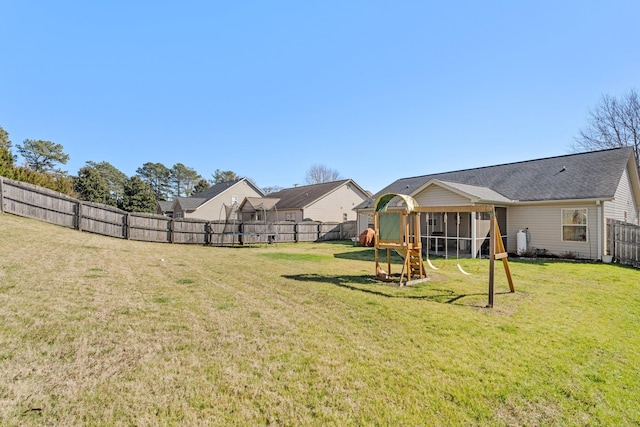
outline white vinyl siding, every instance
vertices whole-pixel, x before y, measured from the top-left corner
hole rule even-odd
[[[195,218],[209,220],[225,220],[225,211],[223,205],[230,206],[235,202],[239,203],[246,197],[263,197],[254,188],[245,181],[240,181],[198,207],[195,211],[186,214],[186,218]]]
[[[373,216],[373,210],[368,210],[366,211],[359,211],[358,214],[357,224],[358,234],[359,235],[369,227],[373,228],[374,223]]]
[[[469,198],[462,196],[451,191],[436,185],[432,185],[413,197],[415,199],[419,206],[446,206],[471,205]]]
[[[315,221],[330,222],[343,222],[345,213],[347,216],[347,220],[356,220],[356,213],[353,209],[368,197],[352,185],[347,184],[341,186],[334,191],[321,198],[304,209],[304,219],[311,219]]]
[[[278,211],[278,216],[277,214],[278,221],[288,221],[301,222],[303,219],[302,211],[298,209],[293,209],[295,210],[288,210]]]
[[[508,235],[507,248],[508,252],[516,252],[517,234],[518,230],[528,228],[530,240],[526,248],[530,249],[546,250],[549,254],[561,255],[572,251],[578,258],[593,259],[598,258],[597,237],[598,230],[597,217],[597,207],[594,202],[592,205],[563,203],[565,204],[513,206],[508,208],[507,219],[507,230]],[[585,209],[587,217],[586,232],[586,241],[562,241],[562,209]]]
[[[613,200],[604,203],[604,213],[605,219],[611,218],[616,220],[623,221],[635,224],[640,224],[639,214],[636,206],[638,205],[639,201],[635,200],[631,188],[631,182],[627,170],[625,169],[622,175]]]

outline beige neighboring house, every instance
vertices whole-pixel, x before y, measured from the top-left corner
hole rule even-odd
[[[346,179],[332,182],[288,188],[268,195],[269,198],[280,199],[275,206],[278,221],[291,221],[298,222],[306,220],[325,222],[342,222],[356,220],[356,213],[353,209],[368,198],[368,194],[354,181],[350,179]]]
[[[194,218],[208,220],[225,220],[225,207],[235,207],[229,219],[237,219],[237,209],[246,197],[263,197],[264,193],[246,177],[232,181],[215,184],[202,192],[196,193],[189,197],[178,197],[173,200],[172,210],[173,212],[173,218]]]
[[[370,225],[376,198],[388,193],[412,196],[420,206],[441,206],[491,204],[496,207],[496,216],[508,252],[516,253],[534,249],[555,255],[572,254],[581,259],[602,260],[602,256],[607,254],[606,221],[611,218],[640,226],[640,176],[632,146],[570,155],[399,179],[392,183],[357,207],[359,233]],[[448,236],[451,245],[458,241],[468,256],[476,256],[484,244],[489,222],[485,215],[471,213],[461,214],[459,224],[455,214],[430,214],[427,224],[426,214],[421,215],[423,240],[429,232],[429,247],[433,247],[433,236]],[[456,248],[448,254],[455,256]]]

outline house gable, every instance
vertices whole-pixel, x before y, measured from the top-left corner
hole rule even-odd
[[[325,221],[343,221],[345,213],[348,219],[355,219],[353,208],[367,198],[366,192],[351,179],[290,188],[269,194],[269,196],[281,199],[276,205],[279,218],[283,220],[294,220],[311,219]]]
[[[224,220],[226,216],[223,210],[223,206],[230,206],[234,204],[238,207],[246,197],[261,197],[265,194],[246,178],[237,180],[226,183],[217,184],[200,194],[206,193],[207,196],[214,195],[203,202],[197,208],[189,217],[211,220]],[[193,198],[198,198],[195,194]]]
[[[263,197],[264,193],[247,178],[243,178],[232,181],[215,184],[203,191],[198,193],[194,193],[191,197],[176,197],[173,202],[174,217],[179,218],[196,218],[210,220],[224,220],[226,215],[222,210],[223,205],[229,206],[236,202],[238,205],[247,197]]]
[[[411,195],[417,200],[419,205],[427,206],[430,205],[444,206],[459,205],[467,205],[479,203],[504,204],[510,204],[512,201],[489,188],[432,179],[424,185],[420,187]]]

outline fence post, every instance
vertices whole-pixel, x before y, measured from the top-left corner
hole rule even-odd
[[[174,220],[172,217],[169,221],[169,243],[174,243],[175,239],[174,232],[175,227],[174,226]]]
[[[129,240],[130,238],[130,229],[129,231],[130,223],[130,217],[129,213],[126,213],[124,220],[124,235],[125,239]]]
[[[1,175],[0,178],[0,213],[4,213],[4,179]]]
[[[82,231],[82,208],[83,204],[80,200],[76,204],[76,219],[75,217],[76,223],[76,230],[81,231]]]

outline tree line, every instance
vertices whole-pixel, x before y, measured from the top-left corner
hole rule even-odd
[[[0,126],[0,175],[16,180],[30,183],[47,188],[87,201],[111,205],[130,212],[156,212],[156,201],[165,201],[202,192],[214,184],[236,180],[242,178],[233,171],[216,169],[209,180],[204,178],[195,170],[181,163],[168,167],[161,163],[148,162],[136,169],[136,174],[130,177],[108,162],[87,161],[85,165],[78,170],[77,176],[71,176],[60,167],[69,161],[69,155],[63,152],[64,147],[51,141],[26,139],[15,147],[24,161],[23,165],[16,165],[17,156],[12,153],[13,145],[9,137],[9,133]],[[338,172],[320,165],[313,165],[307,173],[306,180],[308,184],[326,182],[341,178]],[[281,190],[280,186],[262,188],[265,194]]]
[[[51,141],[26,139],[15,147],[24,161],[24,165],[17,165],[17,155],[13,154],[13,144],[9,137],[9,133],[0,126],[0,175],[19,181],[27,182],[47,188],[87,201],[101,203],[132,212],[156,212],[156,202],[191,195],[205,190],[213,184],[238,179],[238,175],[232,171],[216,170],[212,175],[212,179],[206,180],[195,170],[181,163],[168,167],[161,163],[147,162],[137,169],[135,175],[130,177],[108,162],[87,161],[85,165],[78,170],[77,176],[71,176],[61,168],[69,159],[62,145]]]

